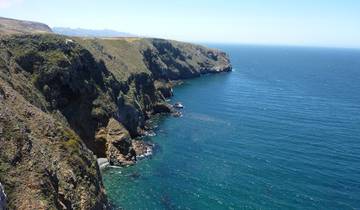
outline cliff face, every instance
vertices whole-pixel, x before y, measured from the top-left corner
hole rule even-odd
[[[211,50],[201,46],[190,44],[173,41],[169,41],[160,39],[150,39],[152,46],[143,49],[143,51],[145,62],[148,68],[152,73],[155,79],[175,80],[180,79],[185,79],[200,76],[201,74],[212,73],[217,73],[231,70],[231,66],[228,58],[226,54],[217,50]]]
[[[107,157],[111,164],[122,165],[133,164],[136,160],[136,150],[131,139],[144,133],[146,120],[153,114],[168,111],[165,98],[172,95],[170,80],[184,79],[199,76],[206,73],[214,73],[232,70],[228,58],[224,53],[199,46],[167,40],[130,38],[116,39],[94,39],[72,38],[48,34],[50,35],[16,35],[0,38],[0,181],[4,186],[8,199],[9,209],[20,209],[65,208],[70,209],[105,209],[106,199],[98,167],[96,161],[96,157]]]
[[[2,80],[0,83],[1,90],[0,113],[0,126],[2,129],[1,137],[0,172],[0,180],[4,185],[6,193],[8,197],[8,209],[46,209],[50,208],[65,209],[99,209],[104,208],[106,201],[101,179],[95,158],[82,142],[78,136],[64,123],[58,120],[30,103],[15,90],[12,85]]]

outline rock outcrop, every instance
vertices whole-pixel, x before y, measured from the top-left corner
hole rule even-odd
[[[231,71],[231,67],[228,56],[224,53],[218,50],[210,49],[197,45],[179,42],[160,39],[150,39],[151,45],[143,49],[143,52],[146,65],[156,79],[174,80],[190,78],[200,76],[201,74],[225,72],[227,71]]]
[[[105,151],[106,157],[111,165],[119,165],[121,166],[134,164],[136,160],[136,154],[132,147],[132,143],[130,134],[127,130],[120,122],[113,118],[111,118],[108,123],[105,129],[100,129],[96,136],[96,141],[100,141],[104,142],[105,146]]]
[[[4,185],[9,209],[107,209],[107,202],[96,158],[107,158],[112,165],[130,165],[135,163],[136,157],[149,152],[150,147],[133,139],[145,133],[146,122],[153,114],[173,112],[165,99],[172,96],[173,80],[177,80],[200,76],[201,74],[231,71],[229,59],[225,53],[199,46],[179,42],[156,39],[124,38],[116,39],[96,39],[67,37],[51,34],[28,34],[24,35],[12,35],[0,37],[0,182]]]
[[[1,130],[0,141],[0,181],[5,187],[5,191],[8,196],[8,209],[102,209],[106,208],[106,199],[99,170],[94,156],[86,147],[76,133],[72,130],[66,124],[28,102],[25,98],[12,88],[10,84],[0,79],[1,98],[0,103],[0,126]]]

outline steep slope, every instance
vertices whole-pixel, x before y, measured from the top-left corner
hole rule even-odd
[[[202,74],[223,72],[230,71],[231,67],[229,59],[225,53],[215,49],[211,49],[198,45],[175,41],[160,39],[132,38],[112,38],[102,39],[76,38],[77,41],[91,52],[96,58],[104,61],[111,71],[115,73],[122,73],[122,77],[127,76],[128,74],[140,72],[151,73],[154,79],[176,80],[196,77]]]
[[[172,41],[153,39],[125,38],[121,39],[95,39],[73,38],[48,34],[44,35],[14,35],[0,38],[0,182],[4,185],[8,200],[8,204],[11,209],[45,209],[49,208],[86,209],[106,209],[106,199],[94,154],[98,157],[107,157],[112,165],[127,165],[136,163],[137,150],[132,139],[143,134],[146,120],[158,112],[171,111],[164,98],[171,96],[171,80],[182,79],[199,76],[206,73],[214,73],[232,70],[228,57],[222,52],[195,45]]]
[[[5,191],[9,199],[8,204],[9,209],[100,209],[104,208],[106,200],[99,171],[94,157],[76,134],[64,123],[32,104],[21,95],[20,82],[29,87],[33,86],[28,79],[18,71],[20,67],[10,58],[5,62],[2,57],[0,61],[1,76],[0,83],[0,181],[5,187]],[[1,51],[1,55],[7,57],[9,52]]]
[[[98,62],[104,63],[108,71],[114,76],[115,80],[129,88],[122,92],[124,103],[136,108],[137,115],[129,115],[129,112],[123,112],[124,108],[119,110],[120,116],[120,120],[129,131],[132,137],[139,135],[146,119],[153,113],[154,104],[164,103],[164,99],[171,96],[171,88],[170,81],[200,76],[201,74],[222,72],[231,70],[230,61],[226,54],[217,50],[175,41],[156,39],[130,38],[94,39],[78,38],[74,39],[90,52]],[[129,116],[129,118],[122,118],[125,116]]]
[[[0,17],[0,35],[16,34],[43,33],[52,33],[52,31],[50,27],[45,24],[36,22],[19,20],[12,19]]]
[[[1,138],[0,173],[1,182],[4,184],[6,193],[9,199],[9,209],[60,209],[64,208],[71,209],[98,209],[105,208],[106,200],[99,171],[92,153],[83,144],[78,136],[68,127],[59,121],[32,105],[4,81],[0,81],[1,100],[0,103],[0,125],[2,129]]]

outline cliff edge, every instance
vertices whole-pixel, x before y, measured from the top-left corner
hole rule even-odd
[[[132,139],[143,134],[146,129],[145,123],[151,116],[160,112],[168,111],[166,99],[172,95],[172,80],[186,79],[209,73],[216,73],[230,71],[231,67],[228,56],[220,51],[186,43],[159,39],[125,38],[94,39],[69,37],[51,34],[30,34],[26,33],[0,37],[0,181],[3,185],[7,196],[8,209],[104,209],[108,207],[96,158],[106,158],[114,165],[130,165],[136,162],[137,150]]]
[[[47,33],[52,33],[52,31],[50,27],[45,24],[36,22],[30,21],[19,20],[1,17],[0,18],[0,35],[22,34],[26,34]]]

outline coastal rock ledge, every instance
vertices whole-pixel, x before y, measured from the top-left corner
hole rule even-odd
[[[106,158],[110,164],[123,166],[134,164],[137,158],[151,153],[149,146],[134,139],[146,133],[146,122],[154,114],[172,111],[165,99],[172,96],[172,87],[178,80],[201,76],[203,74],[232,71],[228,56],[221,51],[191,44],[160,39],[136,38],[122,38],[102,39],[59,36],[50,32],[38,34],[34,31],[11,34],[11,30],[1,30],[8,32],[0,34],[0,184],[0,209],[5,205],[10,209],[105,209],[109,208],[96,158]],[[32,23],[30,29],[39,29]]]

